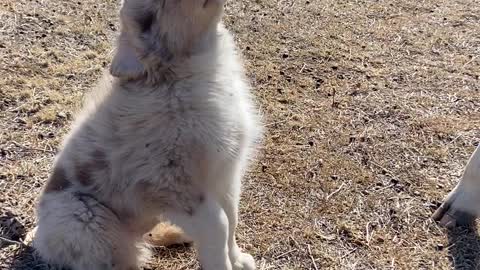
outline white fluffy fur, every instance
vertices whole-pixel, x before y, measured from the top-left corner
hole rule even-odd
[[[457,223],[462,224],[471,222],[473,217],[480,215],[480,144],[470,158],[466,166],[462,177],[457,185],[448,195],[441,207],[437,210],[433,216],[435,220],[440,221],[441,225],[449,227],[455,226]]]
[[[39,201],[37,212],[38,227],[34,240],[34,246],[42,257],[51,263],[68,266],[75,270],[137,270],[145,254],[141,249],[142,236],[161,221],[168,220],[183,229],[196,244],[200,262],[205,270],[225,270],[256,269],[252,256],[241,252],[235,241],[235,232],[242,177],[260,134],[259,123],[235,48],[231,35],[218,21],[223,9],[222,0],[125,0],[121,11],[122,32],[111,69],[113,76],[106,74],[97,88],[92,91],[56,159],[53,173]]]

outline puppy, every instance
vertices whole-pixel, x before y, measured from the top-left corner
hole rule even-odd
[[[197,249],[200,262],[204,270],[247,270],[256,269],[253,257],[241,251],[235,240],[241,180],[261,133],[260,124],[232,37],[220,22],[225,0],[124,0],[120,11],[121,31],[109,74],[105,74],[98,87],[91,92],[56,158],[53,171],[39,199],[37,210],[37,229],[33,242],[37,251],[47,262],[77,270],[137,270],[147,255],[142,245],[144,235],[161,222],[167,221],[183,230],[187,234],[181,237],[179,230],[164,225],[159,234],[169,235],[168,230],[174,230],[175,239],[192,239]]]

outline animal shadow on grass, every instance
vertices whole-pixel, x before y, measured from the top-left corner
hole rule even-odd
[[[25,227],[18,219],[16,215],[9,211],[0,209],[0,236],[2,240],[0,240],[0,250],[8,247],[15,244],[24,236],[26,231]]]
[[[471,223],[461,226],[453,228],[448,230],[448,238],[449,246],[448,250],[455,270],[469,270],[480,269],[480,237],[477,230],[476,224],[473,220]]]
[[[0,262],[0,269],[17,270],[58,270],[41,261],[37,254],[35,254],[34,249],[30,246],[23,243],[23,239],[25,238],[27,230],[20,220],[21,218],[9,211],[4,209],[0,209],[0,254],[2,253],[6,255],[5,261]]]
[[[57,268],[49,265],[41,260],[35,252],[31,246],[21,246],[15,253],[13,257],[10,265],[8,269],[11,270],[70,270],[63,268]]]

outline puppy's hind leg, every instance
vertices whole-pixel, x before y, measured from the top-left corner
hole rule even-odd
[[[198,252],[200,262],[203,270],[232,270],[232,266],[228,254],[228,248],[227,244],[228,238],[228,219],[222,207],[213,198],[206,196],[204,200],[190,213],[177,211],[169,211],[163,214],[170,221],[184,230],[186,234],[190,236],[195,244]]]
[[[43,194],[37,210],[38,220],[38,226],[33,241],[33,246],[39,254],[46,262],[59,266],[66,266],[74,270],[138,270],[139,249],[135,246],[135,239],[125,230],[115,214],[107,208],[91,197],[69,192],[52,192]]]

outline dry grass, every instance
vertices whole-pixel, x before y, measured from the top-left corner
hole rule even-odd
[[[468,157],[480,139],[480,6],[476,0],[383,0],[305,0],[299,1],[250,0],[229,2],[225,21],[236,35],[239,47],[246,57],[246,65],[268,127],[261,158],[246,179],[241,211],[242,222],[238,234],[241,245],[257,258],[259,269],[474,269],[480,266],[480,240],[475,229],[462,228],[447,232],[430,221],[429,217],[444,196],[455,184]],[[0,5],[0,236],[15,241],[21,240],[34,223],[32,205],[47,176],[60,140],[67,130],[73,114],[83,94],[95,81],[110,59],[111,41],[117,26],[115,1],[3,0]],[[0,269],[48,269],[29,249],[18,243],[0,241]],[[197,265],[190,248],[181,247],[173,250],[160,249],[150,265],[151,269],[195,269]]]

